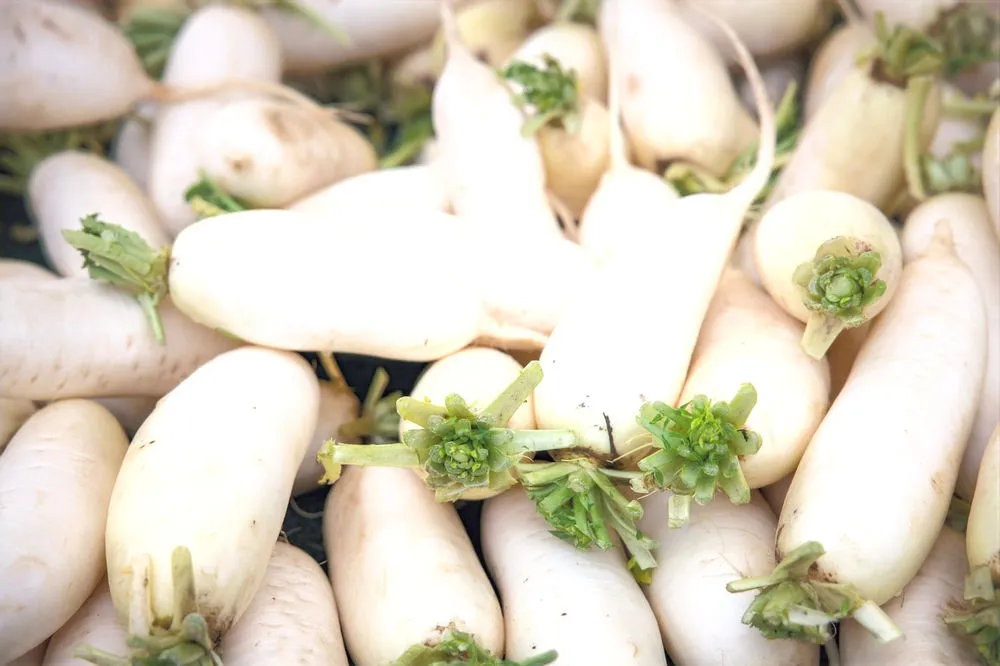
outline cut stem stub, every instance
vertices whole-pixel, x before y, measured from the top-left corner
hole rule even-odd
[[[965,636],[972,641],[983,661],[989,666],[997,666],[1000,662],[1000,591],[995,588],[988,566],[973,568],[965,580],[964,603],[951,609],[942,618],[955,632]]]
[[[501,659],[477,644],[474,635],[461,631],[451,625],[439,629],[440,635],[423,643],[412,646],[393,662],[391,666],[446,666],[454,664],[456,666],[546,666],[556,661],[557,653],[551,650],[528,658],[520,662]]]

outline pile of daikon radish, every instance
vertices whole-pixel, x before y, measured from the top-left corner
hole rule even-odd
[[[883,666],[1000,664],[1000,5],[982,0],[229,0],[4,0],[0,5],[0,187],[22,197],[48,266],[0,258],[0,665],[468,666]],[[408,395],[388,395],[382,369],[369,387],[348,387],[335,361],[338,353],[428,364]],[[281,528],[290,501],[327,485],[321,564],[288,541]],[[477,544],[455,507],[482,501]]]

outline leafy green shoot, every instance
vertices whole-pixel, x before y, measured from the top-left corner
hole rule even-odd
[[[210,179],[204,171],[200,171],[198,181],[193,184],[185,191],[184,198],[197,216],[199,220],[229,213],[244,211],[252,208],[245,202],[230,195],[218,185]]]
[[[927,31],[928,35],[938,41],[944,54],[944,73],[947,78],[952,78],[983,63],[996,62],[1000,57],[1000,23],[997,19],[995,8],[989,3],[966,2],[958,4],[951,9],[944,11]]]
[[[517,466],[518,477],[530,499],[535,503],[539,513],[550,525],[552,534],[580,549],[595,547],[606,551],[614,547],[612,532],[616,533],[632,557],[631,567],[645,573],[657,566],[652,553],[656,546],[655,541],[642,533],[635,524],[643,515],[641,504],[635,500],[629,500],[615,485],[622,480],[638,479],[642,474],[603,469],[587,457],[560,454],[558,462],[524,462]]]
[[[988,566],[974,568],[965,579],[964,603],[955,605],[942,615],[943,620],[954,632],[967,638],[972,641],[983,662],[989,666],[1000,666],[1000,591],[995,588]]]
[[[174,41],[190,14],[187,10],[167,7],[138,7],[130,15],[122,30],[132,44],[147,74],[154,79],[161,78]]]
[[[757,629],[768,639],[791,639],[823,645],[833,637],[832,625],[835,621],[851,616],[874,635],[879,642],[886,642],[901,637],[901,631],[877,605],[860,597],[852,585],[818,581],[809,578],[810,569],[825,552],[821,544],[813,541],[805,543],[791,552],[780,562],[769,576],[756,578],[744,578],[727,584],[727,590],[732,593],[759,590],[743,617],[742,622]]]
[[[440,638],[410,647],[390,666],[546,666],[556,661],[557,653],[551,650],[518,662],[502,659],[478,645],[473,635],[457,630],[454,626],[438,629],[443,632]]]
[[[11,133],[0,133],[0,192],[17,196],[23,196],[32,171],[41,161],[50,156],[63,151],[85,151],[101,156],[106,154],[106,147],[113,138],[118,126],[116,121],[49,132]]]
[[[703,505],[711,501],[720,489],[734,504],[744,504],[750,501],[750,490],[740,465],[740,458],[757,453],[762,443],[759,434],[745,427],[746,421],[756,403],[757,395],[752,384],[743,384],[730,402],[714,401],[700,394],[677,409],[661,402],[648,402],[641,407],[637,421],[652,437],[656,450],[638,462],[638,468],[645,476],[633,484],[633,489],[640,492],[653,488],[672,491],[668,514],[671,528],[683,526],[687,521],[691,499]]]
[[[875,19],[876,43],[858,57],[859,63],[870,65],[871,76],[876,80],[892,84],[905,89],[909,80],[915,77],[939,77],[943,74],[945,66],[945,55],[942,44],[937,40],[902,23],[890,27],[887,23],[884,13],[877,11]]]
[[[579,131],[581,120],[579,84],[575,70],[564,70],[558,60],[547,54],[543,54],[543,67],[516,60],[508,64],[500,73],[501,80],[510,92],[515,105],[526,115],[521,134],[530,137],[543,127],[551,124],[573,134]]]
[[[169,248],[154,249],[139,235],[118,225],[101,221],[96,213],[82,218],[80,230],[63,230],[62,235],[67,242],[81,252],[84,260],[83,264],[92,279],[109,283],[130,293],[138,300],[152,327],[156,339],[161,345],[166,342],[164,329],[157,308],[168,290],[167,278],[169,254]]]

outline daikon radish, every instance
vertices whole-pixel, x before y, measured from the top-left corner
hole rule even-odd
[[[96,155],[73,151],[62,151],[42,160],[32,172],[27,189],[27,202],[38,228],[41,245],[49,264],[65,277],[86,277],[88,273],[79,252],[64,241],[62,230],[79,228],[81,218],[98,212],[121,222],[123,227],[139,234],[157,249],[170,243],[170,237],[158,217],[152,203],[137,183],[124,171],[110,161]]]
[[[150,164],[150,144],[152,128],[156,113],[156,105],[147,103],[137,106],[132,118],[126,118],[122,123],[112,143],[110,157],[124,171],[146,192],[148,187]]]
[[[891,302],[899,282],[902,269],[902,252],[898,236],[886,216],[870,203],[848,193],[830,190],[813,190],[792,195],[768,210],[757,224],[753,240],[756,270],[767,292],[786,312],[807,325],[801,343],[810,356],[821,359],[842,330],[858,326],[875,317]]]
[[[461,40],[450,3],[442,2],[441,8],[448,53],[447,62],[434,88],[432,99],[432,115],[440,154],[436,161],[453,208],[457,216],[499,235],[538,239],[559,239],[562,233],[548,202],[545,180],[545,166],[536,139],[522,134],[523,116],[512,101],[510,93],[498,79],[495,71],[477,60]]]
[[[844,23],[832,29],[820,44],[812,56],[804,90],[804,119],[809,122],[838,86],[857,66],[857,59],[878,43],[873,29],[862,21],[849,19]]]
[[[804,0],[790,4],[780,0],[765,0],[747,4],[736,0],[697,0],[698,6],[729,24],[754,56],[760,58],[773,58],[791,53],[806,45],[829,22],[829,12],[823,0]],[[684,17],[720,52],[734,62],[736,59],[728,42],[717,33],[709,22],[695,12],[687,12]]]
[[[163,398],[133,438],[112,493],[108,514],[106,537],[109,585],[116,610],[142,650],[156,654],[161,650],[143,640],[152,626],[170,629],[177,640],[208,654],[221,635],[226,633],[245,612],[262,582],[273,547],[280,530],[294,478],[315,429],[319,403],[319,387],[310,365],[297,354],[258,347],[245,347],[220,355],[199,368]],[[219,482],[221,474],[239,481],[220,492]],[[178,478],[183,479],[185,490],[177,492]]]
[[[622,120],[637,161],[641,166],[659,171],[665,163],[682,160],[694,163],[715,174],[721,174],[739,153],[752,144],[757,134],[757,127],[741,103],[721,55],[684,17],[688,4],[678,0],[609,0],[601,5],[598,26],[614,72],[612,76],[620,85]]]
[[[349,468],[332,488],[325,505],[323,529],[329,572],[348,652],[357,666],[379,666],[395,662],[409,647],[438,638],[450,627],[472,634],[479,647],[501,655],[504,644],[504,627],[499,603],[453,505],[438,502],[431,491],[410,470],[379,467]]]
[[[600,36],[593,26],[567,21],[556,21],[540,28],[527,37],[510,58],[540,66],[544,63],[544,56],[548,55],[556,60],[567,70],[576,72],[580,95],[585,98],[589,97],[603,104],[607,101],[608,77],[604,48]]]
[[[90,280],[69,278],[32,284],[15,284],[0,282],[0,333],[0,395],[37,400],[51,400],[68,397],[162,396],[206,361],[225,351],[239,346],[240,342],[192,322],[166,300],[159,305],[159,316],[168,341],[166,346],[158,343],[142,310],[129,295]]]
[[[119,396],[117,397],[103,397],[93,398],[93,401],[108,409],[116,418],[127,434],[134,434],[154,409],[159,398],[151,396]]]
[[[247,9],[211,3],[193,13],[182,27],[173,45],[163,76],[163,83],[173,86],[209,86],[231,78],[274,84],[279,82],[283,68],[279,40],[261,17]],[[212,117],[232,95],[227,95],[163,106],[157,109],[150,139],[148,192],[166,228],[174,235],[195,221],[195,214],[185,200],[185,191],[198,180],[201,161],[200,149]]]
[[[0,281],[6,282],[17,281],[32,282],[56,280],[60,277],[43,266],[30,261],[7,258],[0,258]]]
[[[275,544],[263,581],[252,602],[237,624],[226,634],[218,650],[228,666],[265,666],[280,663],[321,664],[325,666],[349,666],[333,594],[325,574],[315,560],[299,548],[280,541]]]
[[[972,273],[981,291],[987,318],[988,346],[985,381],[979,395],[978,410],[965,451],[956,487],[956,494],[968,501],[972,498],[983,454],[992,431],[1000,419],[1000,247],[995,241],[989,212],[984,198],[972,194],[952,193],[933,197],[919,206],[907,216],[903,229],[902,242],[904,261],[915,261],[930,247],[936,225],[941,220],[947,220],[954,236],[955,252]]]
[[[256,208],[279,208],[344,178],[377,169],[377,158],[374,147],[358,130],[332,117],[320,118],[314,110],[272,99],[244,99],[231,102],[219,109],[206,124],[198,148],[201,166],[208,178],[229,194]]]
[[[316,214],[327,219],[342,215],[345,211],[375,206],[388,207],[407,212],[415,209],[451,213],[450,201],[434,165],[409,165],[376,170],[349,177],[317,191],[286,206],[290,210]]]
[[[840,662],[845,666],[867,666],[878,663],[887,666],[906,666],[911,663],[932,666],[976,666],[978,662],[973,648],[951,632],[941,620],[941,614],[953,600],[961,597],[966,567],[965,549],[962,535],[945,525],[919,571],[903,590],[902,594],[884,605],[883,610],[904,633],[905,638],[882,646],[854,620],[848,619],[841,623],[839,633]]]
[[[986,354],[986,320],[977,286],[967,268],[955,255],[946,221],[939,226],[933,247],[919,260],[906,265],[897,294],[873,326],[846,383],[806,449],[783,504],[776,539],[776,555],[782,560],[772,575],[729,583],[730,591],[760,590],[744,620],[768,636],[791,637],[821,643],[831,638],[830,622],[851,615],[883,643],[900,637],[901,632],[878,606],[899,595],[924,563],[945,520],[966,441],[975,413],[975,396],[982,386]],[[956,331],[961,331],[962,345],[955,345]]]
[[[88,600],[71,619],[56,632],[50,640],[41,666],[78,666],[84,661],[76,655],[76,650],[82,646],[88,645],[93,649],[112,654],[123,653],[126,649],[127,631],[120,621],[115,610],[107,580],[101,581]]]
[[[580,550],[549,533],[550,526],[540,517],[531,501],[521,492],[513,490],[487,500],[484,504],[481,524],[482,546],[487,567],[497,586],[502,601],[505,630],[505,652],[508,659],[526,659],[553,649],[558,654],[558,662],[578,666],[665,666],[666,662],[654,615],[619,551]]]
[[[310,492],[320,487],[320,481],[324,473],[322,465],[317,461],[317,455],[326,439],[339,438],[342,427],[358,418],[360,405],[357,396],[345,386],[328,381],[319,383],[320,391],[319,410],[317,420],[317,426],[310,444],[304,456],[293,484],[292,495],[296,496]]]
[[[458,37],[475,59],[491,67],[500,67],[537,26],[540,21],[536,3],[532,0],[477,0],[463,3],[446,0],[453,6]],[[431,70],[434,75],[440,76],[448,58],[447,51],[451,48],[447,25],[443,22],[431,45]]]
[[[658,621],[664,646],[674,663],[684,666],[714,666],[718,664],[736,663],[746,666],[819,666],[819,651],[816,646],[788,640],[768,640],[740,622],[746,605],[743,599],[726,591],[725,583],[747,576],[768,574],[775,566],[773,544],[777,520],[759,493],[754,493],[749,504],[742,506],[719,502],[693,507],[690,523],[680,530],[668,528],[669,493],[659,493],[645,499],[646,512],[639,525],[660,543],[656,551],[658,565],[645,592]]]
[[[0,554],[0,663],[8,663],[36,647],[67,622],[86,601],[103,577],[105,551],[102,536],[113,486],[129,441],[111,413],[92,402],[72,399],[47,406],[36,413],[19,430],[0,459],[0,541],[5,545]]]
[[[636,418],[644,402],[658,401],[673,405],[680,394],[703,321],[742,226],[744,215],[767,181],[774,163],[775,137],[774,111],[752,59],[741,44],[734,41],[757,93],[762,114],[760,147],[756,165],[741,183],[725,194],[699,194],[680,198],[661,210],[662,224],[648,224],[629,251],[619,253],[604,265],[597,281],[551,333],[540,358],[547,379],[535,391],[535,413],[539,428],[568,429],[576,432],[578,446],[605,460],[630,451],[629,440],[643,431]],[[673,284],[685,286],[672,294],[669,305],[657,303],[649,289],[652,284]],[[662,252],[669,247],[685,249],[664,263]],[[617,84],[619,70],[611,50],[612,80]],[[612,365],[598,361],[611,353],[617,360]],[[637,321],[636,325],[622,326],[624,321]]]
[[[1000,242],[1000,108],[991,117],[984,140],[984,146],[982,156],[982,186],[989,208],[998,242]]]

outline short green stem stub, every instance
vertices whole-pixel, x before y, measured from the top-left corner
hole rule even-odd
[[[452,626],[439,628],[436,636],[422,643],[412,646],[393,662],[391,666],[545,666],[554,662],[558,656],[554,650],[536,655],[520,662],[516,662],[499,658],[478,644],[474,635],[459,630]]]
[[[221,215],[228,213],[244,211],[250,208],[248,204],[230,195],[222,188],[210,179],[205,173],[201,171],[199,180],[188,188],[185,192],[185,200],[191,207],[199,219]]]
[[[943,620],[957,633],[966,637],[972,641],[983,662],[989,666],[1000,666],[1000,590],[995,589],[988,566],[974,568],[965,579],[964,603],[955,606],[943,615]]]
[[[510,90],[514,103],[525,113],[526,119],[522,129],[523,136],[530,136],[547,124],[558,126],[573,134],[579,131],[581,119],[579,101],[580,91],[576,73],[572,70],[564,70],[558,60],[545,53],[542,68],[523,61],[513,61],[500,72],[501,80]]]
[[[679,408],[674,408],[661,402],[645,403],[640,410],[637,422],[652,435],[656,450],[638,462],[638,469],[647,476],[642,482],[632,483],[636,491],[647,490],[650,486],[674,492],[670,505],[672,526],[685,523],[683,496],[688,496],[703,505],[711,501],[718,490],[722,490],[734,504],[744,504],[750,501],[750,490],[740,466],[740,457],[756,454],[762,443],[760,435],[744,426],[757,400],[757,393],[751,384],[743,384],[730,402],[714,402],[700,394]]]

